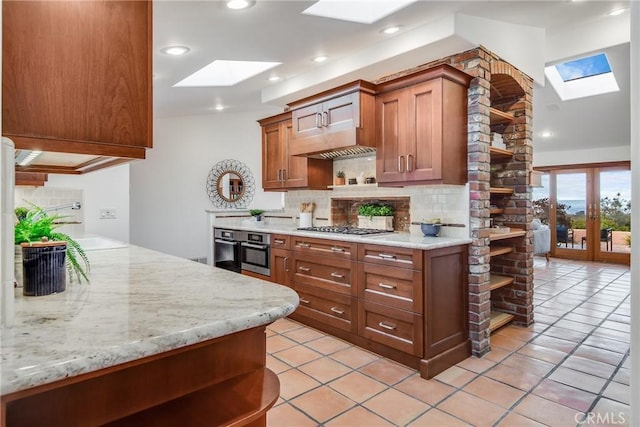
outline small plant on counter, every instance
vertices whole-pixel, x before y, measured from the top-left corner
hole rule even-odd
[[[345,185],[345,172],[343,171],[338,171],[336,172],[335,185]]]
[[[345,172],[343,171],[337,171],[336,173],[336,177],[339,178],[345,178]]]
[[[90,269],[90,263],[88,258],[81,246],[72,238],[66,234],[55,231],[58,226],[57,221],[65,217],[58,215],[48,215],[44,209],[34,205],[31,209],[27,209],[26,213],[23,211],[27,208],[16,208],[15,211],[17,221],[14,228],[14,244],[19,245],[22,243],[30,243],[44,241],[67,241],[65,264],[71,280],[73,280],[74,272],[80,282],[84,279],[89,282],[87,274]]]
[[[262,215],[263,215],[265,211],[261,209],[251,209],[249,212],[252,217],[254,217],[255,221],[258,222],[262,221]]]
[[[370,218],[376,216],[393,216],[394,212],[393,206],[388,205],[384,205],[374,204],[366,203],[368,204],[363,204],[358,207],[358,215],[365,216]]]

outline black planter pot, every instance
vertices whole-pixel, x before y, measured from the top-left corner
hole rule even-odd
[[[65,266],[66,252],[66,242],[41,242],[43,243],[22,244],[23,262],[23,295],[28,296],[42,296],[65,291],[66,287],[66,270]]]

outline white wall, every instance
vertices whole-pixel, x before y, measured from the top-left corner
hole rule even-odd
[[[546,151],[536,150],[534,141],[533,166],[552,166],[565,165],[584,164],[600,162],[606,162],[629,161],[631,157],[630,145],[613,147],[607,147],[592,149]]]
[[[103,169],[83,175],[72,175],[48,174],[48,181],[43,189],[47,192],[55,192],[55,189],[75,189],[82,190],[83,195],[82,206],[82,217],[84,228],[84,232],[97,234],[129,243],[129,223],[130,219],[129,206],[129,165],[126,164]],[[116,219],[100,219],[100,210],[105,208],[116,209]],[[63,211],[59,214],[66,215],[71,211]]]
[[[263,111],[258,113],[217,114],[154,119],[154,148],[148,151],[146,160],[131,164],[130,174],[131,186],[131,214],[130,231],[131,243],[163,252],[187,258],[205,257],[207,253],[207,223],[205,210],[215,208],[209,199],[206,190],[206,180],[209,172],[216,163],[225,159],[234,159],[242,162],[252,171],[256,184],[256,192],[249,208],[273,209],[282,207],[282,193],[264,193],[261,187],[261,130],[256,121],[270,114]],[[273,115],[282,111],[274,109]]]

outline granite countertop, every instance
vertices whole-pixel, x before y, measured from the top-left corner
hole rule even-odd
[[[1,329],[1,391],[2,395],[108,367],[269,323],[294,311],[298,304],[298,295],[290,288],[131,245],[123,248],[91,251],[87,252],[91,261],[90,284],[67,283],[66,292],[42,297],[23,297],[19,288],[16,293],[16,316],[15,327]]]
[[[265,220],[263,225],[257,225],[254,221],[248,220],[238,224],[234,224],[216,223],[215,227],[269,233],[277,233],[314,238],[319,238],[349,242],[366,243],[398,247],[427,250],[472,243],[472,239],[468,238],[432,237],[425,237],[421,235],[399,232],[385,233],[361,236],[362,235],[356,235],[298,230],[295,226],[279,224],[270,224]]]

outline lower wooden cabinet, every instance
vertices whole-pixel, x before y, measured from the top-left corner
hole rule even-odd
[[[273,249],[272,280],[290,286],[299,293],[300,301],[299,308],[289,317],[419,370],[424,378],[430,378],[471,355],[471,347],[468,335],[468,245],[428,250],[419,250],[361,243],[346,243],[328,239],[306,239],[292,235],[288,241],[290,250]]]

